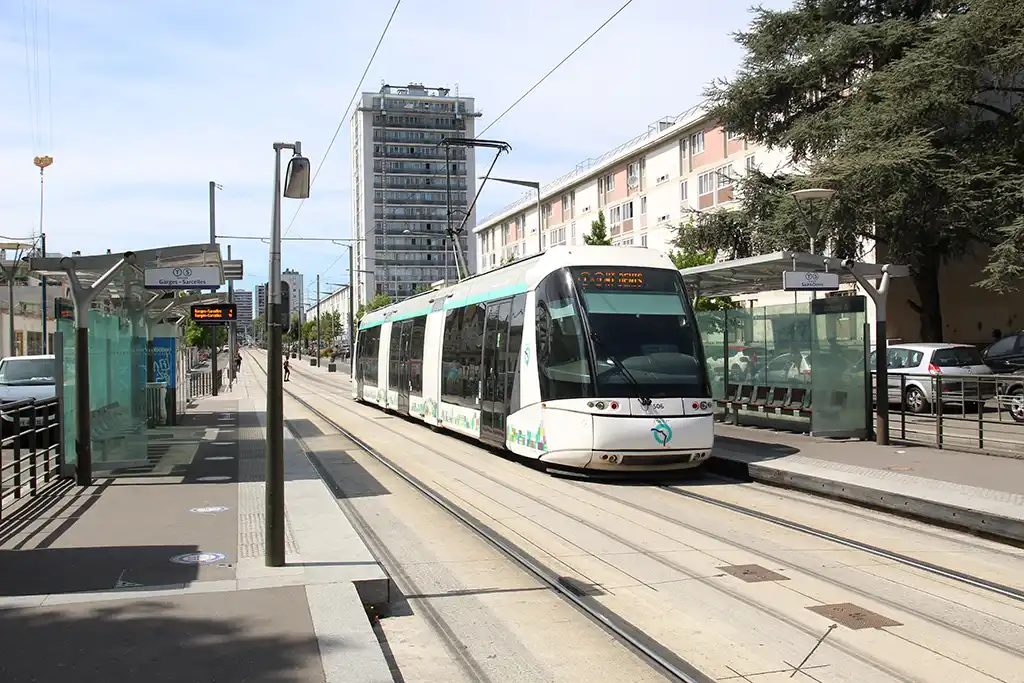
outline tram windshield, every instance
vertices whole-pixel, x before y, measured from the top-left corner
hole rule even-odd
[[[546,399],[588,397],[705,397],[709,395],[703,364],[703,352],[694,317],[678,272],[667,269],[633,268],[574,268],[567,273],[554,273],[538,290],[538,358],[540,362],[542,395]]]

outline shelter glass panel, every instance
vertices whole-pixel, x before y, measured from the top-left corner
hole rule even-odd
[[[812,303],[812,347],[811,362],[814,368],[812,379],[812,434],[828,436],[867,436],[867,406],[865,364],[866,347],[864,333],[866,302],[863,296],[828,297]]]

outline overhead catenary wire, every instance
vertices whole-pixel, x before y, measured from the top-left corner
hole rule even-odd
[[[537,88],[548,78],[571,58],[620,14],[630,5],[632,4],[633,0],[628,0],[578,45],[574,49],[552,68],[540,79],[481,131],[476,135],[481,138],[490,128],[494,126]]]
[[[359,96],[362,85],[385,38],[396,14],[403,0],[397,0],[377,43],[355,88],[349,103],[342,115],[330,142],[321,159],[310,181],[310,187],[314,184],[324,165],[343,127],[349,111]],[[302,199],[289,223],[284,235],[289,234],[306,200]]]

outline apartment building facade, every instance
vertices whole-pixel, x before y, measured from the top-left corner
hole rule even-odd
[[[481,272],[496,267],[506,260],[537,253],[539,249],[564,244],[582,244],[599,212],[603,211],[612,244],[670,251],[678,226],[687,222],[695,212],[727,208],[735,201],[734,191],[735,180],[754,167],[770,173],[786,165],[785,155],[726,132],[697,107],[675,117],[659,120],[644,133],[599,157],[582,162],[572,171],[541,188],[540,240],[535,192],[480,222],[474,229],[479,250],[477,257]]]
[[[447,150],[438,143],[447,138],[474,138],[475,130],[474,100],[444,88],[428,88],[419,83],[400,87],[385,85],[377,93],[364,93],[351,121],[353,228],[356,270],[354,276],[358,301],[367,304],[378,291],[400,300],[435,281],[458,279],[454,246],[446,231],[449,218],[457,228],[465,219],[466,228],[460,236],[458,246],[470,272],[476,272],[476,242],[468,227],[475,224],[475,212],[467,214],[476,189],[475,160],[471,148],[452,146]],[[451,188],[449,212],[447,188]]]

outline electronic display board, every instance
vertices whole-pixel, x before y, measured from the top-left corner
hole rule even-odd
[[[574,275],[578,284],[585,290],[628,291],[642,291],[651,289],[650,280],[652,273],[637,268],[588,268],[586,269],[576,269]],[[665,286],[658,277],[656,291],[661,289]]]
[[[191,319],[196,323],[202,325],[215,325],[224,324],[235,321],[237,317],[237,304],[218,304],[202,305],[194,304],[191,308]]]

